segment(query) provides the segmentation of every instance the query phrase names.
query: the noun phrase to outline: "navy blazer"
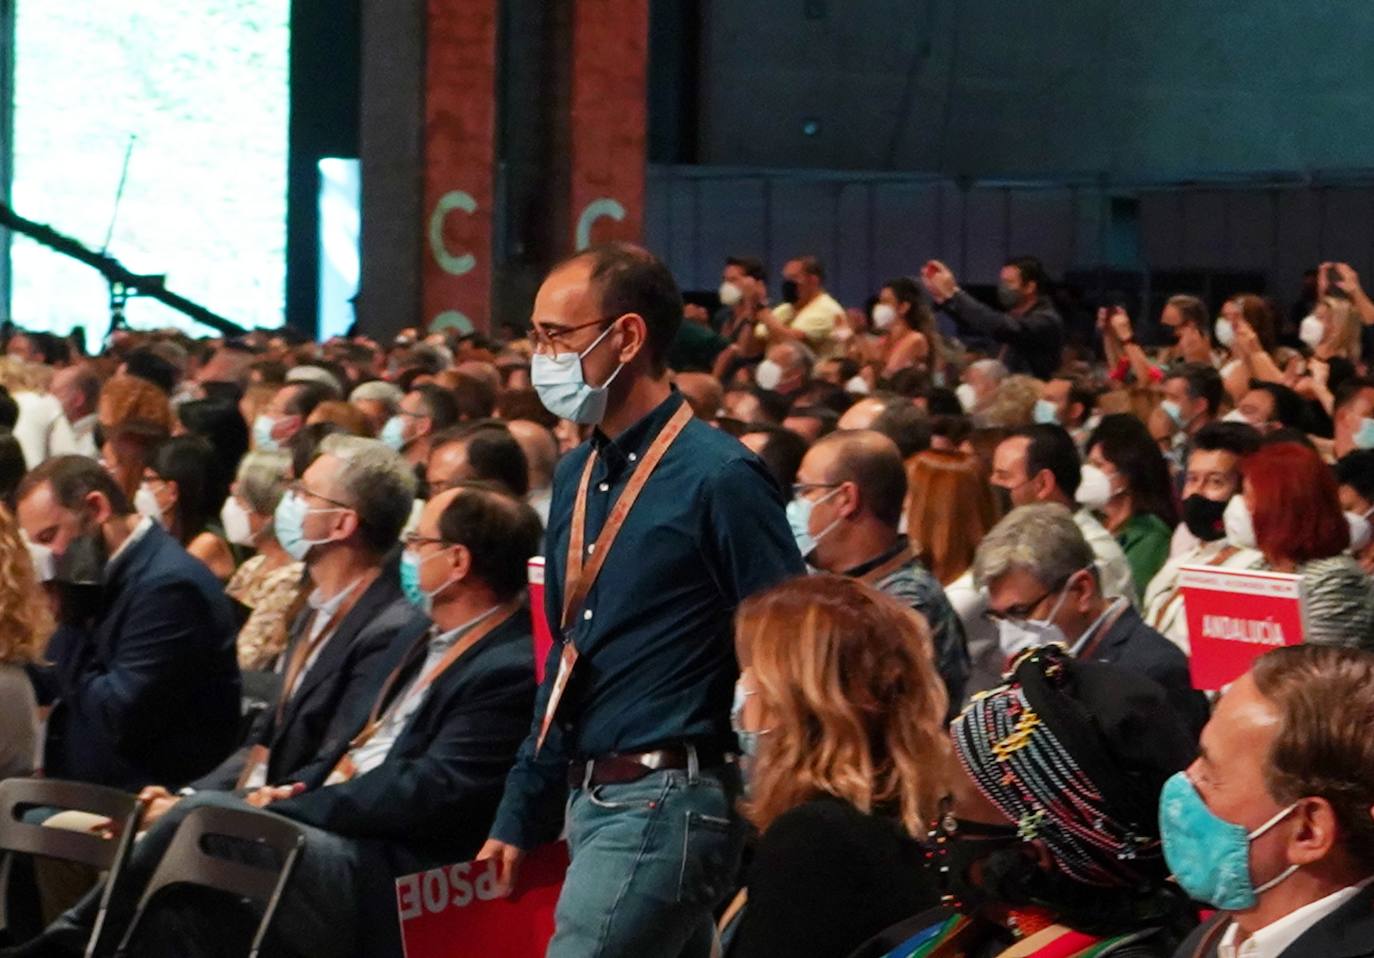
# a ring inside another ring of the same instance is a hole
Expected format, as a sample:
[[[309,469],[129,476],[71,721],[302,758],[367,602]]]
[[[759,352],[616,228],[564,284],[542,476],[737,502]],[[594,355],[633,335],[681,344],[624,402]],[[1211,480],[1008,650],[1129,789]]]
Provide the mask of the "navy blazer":
[[[1374,884],[1366,887],[1335,911],[1311,926],[1281,953],[1281,958],[1374,958]],[[1227,913],[1220,913],[1196,929],[1175,953],[1175,958],[1214,958],[1230,917]]]
[[[529,609],[522,606],[504,623],[485,636],[434,682],[380,766],[347,782],[315,789],[269,806],[274,813],[351,838],[366,840],[385,856],[391,871],[387,878],[473,858],[487,836],[508,773],[528,728],[535,692],[533,650]],[[414,642],[391,696],[401,693],[424,665],[429,634]],[[346,745],[323,757],[313,776],[321,781],[347,751]],[[374,703],[371,699],[354,719],[360,726]]]
[[[287,702],[279,723],[275,704],[262,714],[249,743],[265,745],[270,751],[267,782],[272,783],[303,781],[312,787],[319,783],[300,771],[325,755],[338,753],[362,727],[367,711],[385,679],[411,645],[430,628],[429,619],[404,597],[394,570],[385,567],[340,622],[300,682],[298,690]],[[311,614],[309,609],[295,620],[283,660],[288,662],[298,644],[307,640]]]
[[[1097,644],[1087,660],[1114,664],[1145,675],[1162,687],[1195,741],[1208,719],[1210,710],[1205,695],[1193,688],[1187,656],[1175,644],[1145,623],[1136,610],[1128,605]]]
[[[154,783],[176,788],[212,768],[234,748],[240,713],[240,682],[233,615],[220,581],[156,524],[121,554],[105,580],[100,615],[89,631],[63,625],[54,636],[47,653],[52,664],[36,670],[36,685],[58,701],[48,723],[44,765],[47,776],[91,782],[133,791]]]

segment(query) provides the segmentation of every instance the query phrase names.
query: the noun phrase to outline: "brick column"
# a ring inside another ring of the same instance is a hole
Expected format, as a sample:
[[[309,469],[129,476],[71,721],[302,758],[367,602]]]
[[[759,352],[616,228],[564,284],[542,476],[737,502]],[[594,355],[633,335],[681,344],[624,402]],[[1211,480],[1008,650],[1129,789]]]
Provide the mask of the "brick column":
[[[493,208],[496,155],[495,135],[498,3],[494,0],[427,0],[423,178],[423,215],[421,247],[421,320],[427,328],[468,322],[478,329],[488,330],[491,304]]]
[[[615,239],[639,240],[642,230],[645,177],[647,113],[648,0],[573,0],[571,39],[570,168],[569,173],[570,233],[566,238],[572,250]]]

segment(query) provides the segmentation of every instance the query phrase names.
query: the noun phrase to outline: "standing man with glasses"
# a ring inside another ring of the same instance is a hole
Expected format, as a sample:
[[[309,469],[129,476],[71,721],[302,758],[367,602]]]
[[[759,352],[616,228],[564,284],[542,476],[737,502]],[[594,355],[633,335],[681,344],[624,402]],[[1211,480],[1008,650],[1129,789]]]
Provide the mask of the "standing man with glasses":
[[[741,788],[729,715],[738,666],[733,651],[732,611],[747,596],[805,570],[787,527],[781,495],[759,460],[732,438],[697,420],[667,378],[664,359],[682,317],[681,296],[665,264],[638,247],[619,243],[577,255],[555,268],[538,292],[534,314],[532,381],[547,409],[565,419],[598,428],[557,467],[546,544],[546,608],[557,633],[530,732],[509,778],[492,833],[480,857],[499,859],[501,887],[509,891],[524,853],[558,835],[565,786],[571,788],[566,828],[572,860],[557,908],[551,958],[636,955],[705,956],[710,951],[713,907],[735,880],[744,834],[736,807]]]

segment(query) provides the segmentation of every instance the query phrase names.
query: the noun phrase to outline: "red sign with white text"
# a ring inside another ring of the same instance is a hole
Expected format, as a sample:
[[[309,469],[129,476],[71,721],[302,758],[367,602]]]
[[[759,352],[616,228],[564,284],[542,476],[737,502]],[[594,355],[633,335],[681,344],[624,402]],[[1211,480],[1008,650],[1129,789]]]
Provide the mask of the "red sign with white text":
[[[1219,690],[1246,672],[1256,658],[1275,648],[1304,642],[1304,617],[1299,576],[1280,573],[1221,569],[1208,566],[1183,566],[1179,574],[1190,643],[1190,665],[1193,687],[1202,690]]]
[[[535,556],[528,560],[528,593],[531,613],[535,672],[536,682],[542,684],[544,678],[547,658],[553,643],[553,639],[545,608],[545,557]]]
[[[466,955],[487,958],[542,958],[554,932],[554,911],[568,865],[567,845],[558,842],[535,849],[523,860],[514,894],[507,899],[494,896],[496,860],[462,863],[401,877],[396,880],[397,902],[405,958],[459,958]]]

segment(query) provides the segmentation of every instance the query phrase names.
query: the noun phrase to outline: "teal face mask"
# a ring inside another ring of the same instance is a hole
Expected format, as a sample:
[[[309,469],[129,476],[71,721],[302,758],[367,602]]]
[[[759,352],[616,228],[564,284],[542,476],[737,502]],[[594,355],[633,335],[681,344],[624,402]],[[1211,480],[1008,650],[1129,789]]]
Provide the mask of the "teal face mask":
[[[434,597],[453,583],[453,579],[448,580],[435,589],[428,592],[422,588],[420,582],[420,569],[425,562],[443,553],[437,551],[425,559],[418,559],[414,553],[407,549],[402,553],[399,572],[400,584],[404,595],[409,602],[427,614],[431,613]]]
[[[395,452],[399,452],[405,447],[406,443],[404,434],[405,422],[403,415],[397,414],[388,419],[377,438]]]
[[[1161,793],[1160,822],[1164,857],[1178,884],[1191,898],[1227,911],[1245,910],[1254,906],[1260,894],[1276,886],[1294,873],[1298,867],[1294,864],[1257,888],[1252,882],[1249,858],[1250,844],[1278,824],[1296,808],[1295,802],[1253,831],[1219,818],[1209,809],[1194,785],[1184,772],[1178,772],[1167,781]]]
[[[1358,428],[1353,435],[1352,440],[1355,447],[1362,450],[1374,449],[1374,418],[1363,417]]]
[[[1055,404],[1045,399],[1037,399],[1032,413],[1034,421],[1039,424],[1058,424],[1058,410]]]
[[[275,425],[275,420],[266,414],[260,414],[253,420],[252,433],[254,446],[258,451],[269,452],[280,451],[280,446],[272,435]]]

